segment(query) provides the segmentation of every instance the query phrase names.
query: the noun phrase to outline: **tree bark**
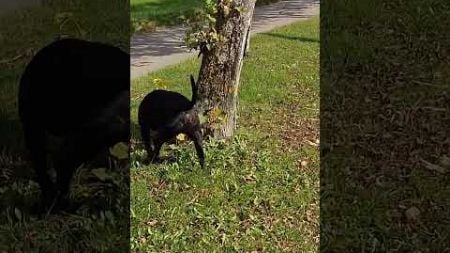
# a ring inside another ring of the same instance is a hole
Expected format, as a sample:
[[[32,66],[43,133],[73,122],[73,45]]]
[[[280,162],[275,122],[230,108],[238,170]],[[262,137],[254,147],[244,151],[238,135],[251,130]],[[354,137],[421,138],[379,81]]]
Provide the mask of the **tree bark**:
[[[208,121],[205,125],[205,133],[219,139],[232,137],[236,126],[238,101],[239,80],[243,62],[243,57],[246,50],[247,41],[255,4],[255,0],[236,0],[232,1],[242,10],[231,9],[227,15],[225,10],[219,6],[225,0],[218,0],[218,11],[216,17],[216,28],[217,33],[225,37],[226,41],[220,43],[209,50],[203,53],[201,68],[199,73],[198,86],[198,106],[200,111],[207,115]]]

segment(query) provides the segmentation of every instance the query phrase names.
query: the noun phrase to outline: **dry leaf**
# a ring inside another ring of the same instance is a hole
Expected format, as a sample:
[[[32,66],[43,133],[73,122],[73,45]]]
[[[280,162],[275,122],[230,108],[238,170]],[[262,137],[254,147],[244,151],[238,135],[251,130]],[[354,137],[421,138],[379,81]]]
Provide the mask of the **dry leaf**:
[[[154,225],[158,224],[158,221],[156,220],[149,220],[151,221],[147,221],[145,224],[151,227],[156,226]]]
[[[182,134],[178,134],[176,137],[177,140],[180,141],[184,141],[185,139],[185,135],[181,133]]]
[[[440,165],[445,166],[443,167],[449,168],[450,166],[450,157],[444,156],[440,158]]]
[[[405,211],[405,215],[408,220],[416,220],[418,219],[420,214],[420,210],[416,207],[411,207]]]
[[[423,160],[421,160],[425,167],[430,170],[436,171],[440,173],[445,173],[446,171],[446,169],[438,165],[433,164],[422,159]]]

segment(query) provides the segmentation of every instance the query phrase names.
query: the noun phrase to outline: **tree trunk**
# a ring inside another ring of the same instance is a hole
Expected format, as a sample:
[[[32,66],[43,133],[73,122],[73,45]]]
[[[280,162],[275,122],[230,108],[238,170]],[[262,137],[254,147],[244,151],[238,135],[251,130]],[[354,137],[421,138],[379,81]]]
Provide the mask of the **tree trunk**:
[[[226,41],[219,44],[204,52],[198,81],[198,106],[202,112],[207,115],[208,121],[205,125],[206,135],[211,135],[219,139],[232,137],[236,126],[238,101],[237,100],[240,75],[247,43],[249,30],[255,5],[255,0],[234,0],[233,3],[242,10],[230,9],[229,13],[219,6],[226,0],[218,0],[218,11],[216,17],[216,28],[217,33],[225,37]]]

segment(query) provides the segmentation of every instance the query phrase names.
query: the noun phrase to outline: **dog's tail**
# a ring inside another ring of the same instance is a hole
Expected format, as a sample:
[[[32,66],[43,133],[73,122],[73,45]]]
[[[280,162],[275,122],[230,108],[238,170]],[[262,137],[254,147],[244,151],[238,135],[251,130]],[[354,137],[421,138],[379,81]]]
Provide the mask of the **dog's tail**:
[[[198,88],[193,76],[191,74],[190,77],[192,92],[192,96],[191,103],[193,107],[196,104],[197,100],[197,94]]]

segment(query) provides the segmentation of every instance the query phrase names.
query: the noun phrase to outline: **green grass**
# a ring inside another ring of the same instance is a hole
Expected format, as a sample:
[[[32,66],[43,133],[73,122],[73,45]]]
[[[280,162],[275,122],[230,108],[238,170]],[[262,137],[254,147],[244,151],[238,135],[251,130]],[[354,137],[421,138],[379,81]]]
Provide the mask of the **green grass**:
[[[152,31],[157,26],[163,26],[181,24],[186,19],[193,17],[197,11],[203,8],[205,0],[131,0],[131,14],[132,26],[134,31]],[[257,5],[269,4],[280,0],[257,0]]]
[[[40,198],[40,192],[34,178],[34,173],[24,156],[23,136],[17,113],[17,97],[18,85],[23,69],[34,54],[41,48],[61,35],[105,42],[119,46],[129,51],[129,20],[126,2],[120,0],[108,1],[83,1],[83,3],[64,1],[54,1],[52,6],[47,5],[23,10],[0,17],[0,80],[0,252],[114,252],[129,246],[129,241],[122,236],[128,227],[128,187],[124,180],[128,175],[123,175],[119,172],[107,172],[116,180],[99,182],[102,172],[96,174],[86,170],[80,170],[75,177],[72,198],[85,203],[75,214],[50,215],[45,217],[37,216],[34,207]],[[63,26],[63,18],[68,18]]]
[[[228,141],[208,140],[205,144],[207,156],[207,169],[203,170],[199,167],[192,143],[163,148],[163,156],[170,155],[176,157],[174,162],[146,166],[141,164],[145,154],[141,146],[135,146],[132,153],[132,167],[131,172],[132,246],[133,252],[314,252],[318,251],[319,215],[319,160],[318,149],[310,143],[318,139],[319,95],[319,18],[298,23],[253,37],[250,57],[245,59],[241,81],[238,128],[235,137]],[[135,125],[132,134],[132,139],[139,140],[136,118],[138,104],[147,93],[156,88],[153,80],[162,79],[167,89],[178,91],[190,97],[189,74],[197,74],[200,61],[193,59],[162,70],[132,82],[132,119]]]
[[[450,121],[449,85],[450,61],[449,53],[450,43],[448,39],[450,5],[448,1],[438,0],[429,2],[417,1],[391,1],[381,2],[363,0],[327,3],[321,5],[322,18],[321,23],[322,38],[321,65],[321,147],[329,151],[321,159],[322,166],[321,177],[321,250],[329,252],[444,252],[449,250],[450,213],[449,208],[450,193],[448,172],[450,168],[444,157],[450,157],[449,151],[450,141],[448,137]]]
[[[195,10],[203,8],[203,0],[188,0],[190,1],[182,0],[131,0],[131,16],[132,24],[135,30],[143,30],[151,28],[157,25],[172,25],[181,23],[183,19],[192,16],[195,12]]]

